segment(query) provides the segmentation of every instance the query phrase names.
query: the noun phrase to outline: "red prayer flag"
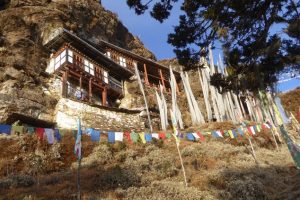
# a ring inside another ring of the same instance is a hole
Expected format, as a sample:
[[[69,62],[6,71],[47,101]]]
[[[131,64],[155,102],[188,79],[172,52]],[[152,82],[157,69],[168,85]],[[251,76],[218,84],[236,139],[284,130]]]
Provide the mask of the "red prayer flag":
[[[124,136],[131,145],[133,143],[130,136],[130,132],[126,131],[124,132]]]
[[[197,135],[200,137],[200,141],[204,142],[205,141],[205,137],[200,133],[202,132],[197,132]]]
[[[44,128],[36,128],[36,133],[38,137],[39,140],[42,141],[44,137]]]
[[[159,138],[162,139],[166,139],[166,134],[162,132],[160,133],[159,134]]]
[[[250,135],[253,136],[253,135],[252,131],[250,127],[247,127],[247,129]]]

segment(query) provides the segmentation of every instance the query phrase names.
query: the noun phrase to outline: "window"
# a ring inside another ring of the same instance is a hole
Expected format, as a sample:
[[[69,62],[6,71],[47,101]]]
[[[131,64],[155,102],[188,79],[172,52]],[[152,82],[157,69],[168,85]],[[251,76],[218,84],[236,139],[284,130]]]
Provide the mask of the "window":
[[[55,70],[59,68],[65,61],[66,63],[66,50],[65,50],[55,58]]]
[[[73,63],[73,51],[72,50],[68,50],[68,60],[67,58],[68,62]]]
[[[94,65],[88,61],[89,60],[84,59],[84,68],[86,72],[94,76],[95,74],[95,72]]]
[[[103,71],[103,75],[104,79],[103,77],[104,82],[108,84],[108,72],[107,71]]]
[[[111,54],[108,50],[108,52],[106,52],[106,56],[109,58],[111,58]]]
[[[119,62],[121,66],[126,67],[126,59],[122,57],[119,57]]]

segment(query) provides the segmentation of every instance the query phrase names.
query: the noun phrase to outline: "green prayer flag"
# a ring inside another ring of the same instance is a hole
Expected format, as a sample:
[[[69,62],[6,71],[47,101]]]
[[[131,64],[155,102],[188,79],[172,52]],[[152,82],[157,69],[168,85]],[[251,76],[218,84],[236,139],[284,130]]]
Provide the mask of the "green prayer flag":
[[[35,128],[33,127],[27,127],[27,133],[32,134],[36,133],[35,132]]]
[[[166,133],[166,136],[169,140],[172,136],[172,134],[168,133]]]
[[[130,137],[133,142],[133,143],[137,143],[139,138],[139,134],[134,132],[131,132],[130,135]]]
[[[17,126],[13,125],[12,128],[12,129],[14,132],[15,133],[23,134],[24,132],[24,127],[22,126]]]

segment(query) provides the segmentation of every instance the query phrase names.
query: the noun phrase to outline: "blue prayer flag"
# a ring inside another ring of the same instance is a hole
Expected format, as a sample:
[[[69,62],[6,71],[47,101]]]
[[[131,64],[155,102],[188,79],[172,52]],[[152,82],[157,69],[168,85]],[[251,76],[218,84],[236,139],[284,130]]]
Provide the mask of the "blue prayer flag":
[[[81,125],[81,121],[79,117],[78,120],[78,129],[77,133],[75,146],[74,151],[74,152],[77,156],[78,160],[82,159],[81,158],[81,145],[82,147],[81,140],[82,134]]]
[[[1,133],[10,134],[11,132],[11,127],[12,129],[11,125],[0,125],[0,135]]]
[[[237,138],[238,136],[235,130],[232,130],[232,132],[234,136],[234,138]]]
[[[100,141],[100,131],[92,130],[91,135],[91,141]]]
[[[145,135],[145,139],[147,142],[151,142],[152,140],[152,134],[146,133]]]
[[[191,141],[195,141],[195,138],[192,133],[187,133],[186,136],[187,140]]]
[[[216,138],[220,137],[219,136],[216,131],[212,131],[212,136]]]
[[[238,128],[238,131],[241,136],[245,135],[244,134],[244,133],[241,128]]]
[[[115,132],[108,132],[108,142],[111,143],[115,143]]]
[[[55,139],[59,142],[61,141],[61,135],[58,129],[55,129],[54,131],[54,135]]]

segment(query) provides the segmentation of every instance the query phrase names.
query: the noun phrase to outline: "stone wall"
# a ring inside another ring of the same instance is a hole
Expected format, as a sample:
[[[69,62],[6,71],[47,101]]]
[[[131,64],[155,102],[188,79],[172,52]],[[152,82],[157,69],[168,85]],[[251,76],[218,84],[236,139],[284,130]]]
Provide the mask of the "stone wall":
[[[77,129],[77,117],[80,116],[82,120],[82,126],[87,128],[90,127],[102,130],[109,131],[109,130],[116,131],[135,130],[139,131],[145,129],[145,118],[140,116],[140,111],[133,111],[122,109],[123,110],[118,109],[99,107],[94,107],[78,102],[69,99],[61,98],[58,103],[56,107],[55,118],[56,123],[59,128],[73,129]]]

